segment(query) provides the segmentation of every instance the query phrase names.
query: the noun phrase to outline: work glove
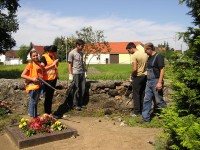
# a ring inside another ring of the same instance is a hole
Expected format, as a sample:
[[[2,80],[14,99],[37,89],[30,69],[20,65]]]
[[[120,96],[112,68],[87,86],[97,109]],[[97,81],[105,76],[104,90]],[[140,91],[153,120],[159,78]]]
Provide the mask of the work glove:
[[[69,81],[73,81],[73,75],[71,74],[69,74]]]

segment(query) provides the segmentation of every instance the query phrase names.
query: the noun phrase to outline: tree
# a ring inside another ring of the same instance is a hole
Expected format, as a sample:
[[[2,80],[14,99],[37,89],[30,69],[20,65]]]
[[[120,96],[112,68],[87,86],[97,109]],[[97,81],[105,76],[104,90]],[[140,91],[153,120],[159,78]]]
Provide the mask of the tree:
[[[66,50],[65,37],[64,37],[60,36],[62,37],[58,37],[54,40],[53,44],[57,46],[58,50],[57,54],[61,62],[66,59]]]
[[[18,8],[20,6],[18,2],[20,0],[1,0],[0,3],[0,37],[0,54],[5,50],[6,50],[10,49],[16,45],[16,42],[11,35],[12,33],[17,31],[18,29],[18,23],[16,17],[16,12]]]
[[[62,36],[60,37],[55,38],[54,42],[52,43],[58,47],[58,51],[57,53],[60,59],[60,61],[63,61],[67,59],[67,56],[70,51],[75,48],[76,44],[77,37],[76,37],[72,35],[72,36],[66,38]]]
[[[65,39],[66,49],[66,62],[68,58],[67,58],[70,51],[75,48],[76,44],[76,37],[72,35],[73,36],[68,37]]]
[[[199,79],[200,73],[200,28],[190,27],[189,26],[188,31],[180,33],[180,38],[183,38],[186,43],[187,41],[189,48],[190,49],[186,51],[183,56],[181,61],[177,62],[174,67],[175,67],[176,71],[180,71],[181,72],[177,74],[177,81],[182,84],[182,88],[181,86],[176,86],[177,89],[183,91],[181,90],[185,90],[184,93],[179,93],[178,105],[180,106],[179,109],[184,110],[185,110],[185,113],[179,113],[182,115],[193,114],[199,117],[200,117],[200,77]],[[200,11],[200,0],[192,0],[194,1],[188,0],[180,0],[181,5],[184,1],[185,2],[187,6],[191,8],[191,10],[188,14],[192,16],[194,18],[194,22],[193,23],[198,27],[200,27],[200,23],[199,18],[200,14],[199,9]],[[187,109],[187,114],[186,112]]]
[[[80,30],[81,31],[76,31],[76,35],[79,36],[77,37],[85,41],[86,42],[83,52],[84,50],[84,61],[86,62],[87,57],[88,59],[89,54],[91,54],[93,55],[89,61],[86,68],[87,69],[89,65],[90,61],[94,56],[98,56],[98,57],[103,53],[107,53],[111,51],[109,44],[104,38],[105,38],[102,30],[98,30],[94,31],[93,30],[91,26],[89,27],[85,27]]]
[[[21,45],[20,48],[20,49],[17,54],[19,58],[23,59],[22,60],[22,62],[24,65],[27,61],[27,56],[29,49],[29,47],[25,45]]]
[[[194,21],[195,27],[188,27],[188,30],[185,32],[179,33],[179,38],[183,38],[186,43],[188,44],[189,48],[184,54],[182,58],[174,63],[173,67],[172,75],[173,73],[173,78],[172,87],[174,92],[172,96],[173,101],[173,105],[167,109],[162,112],[164,112],[161,116],[164,122],[163,124],[166,132],[165,133],[169,139],[167,141],[168,145],[168,149],[173,149],[194,150],[199,149],[200,145],[200,118],[199,120],[200,114],[200,77],[199,79],[200,73],[200,27],[200,0],[179,0],[180,5],[181,4],[185,3],[191,10],[187,13],[194,18]]]

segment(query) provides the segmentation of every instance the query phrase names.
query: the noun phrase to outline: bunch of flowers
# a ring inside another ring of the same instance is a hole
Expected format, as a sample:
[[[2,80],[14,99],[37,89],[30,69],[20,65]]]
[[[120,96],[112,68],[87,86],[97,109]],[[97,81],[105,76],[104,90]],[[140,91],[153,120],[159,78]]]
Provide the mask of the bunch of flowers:
[[[30,136],[34,135],[38,133],[50,133],[50,132],[58,130],[59,131],[63,131],[61,130],[68,128],[59,121],[55,119],[54,119],[52,115],[44,114],[39,118],[40,117],[36,118],[28,119],[22,118],[20,121],[19,128],[23,130],[25,132],[26,136]]]

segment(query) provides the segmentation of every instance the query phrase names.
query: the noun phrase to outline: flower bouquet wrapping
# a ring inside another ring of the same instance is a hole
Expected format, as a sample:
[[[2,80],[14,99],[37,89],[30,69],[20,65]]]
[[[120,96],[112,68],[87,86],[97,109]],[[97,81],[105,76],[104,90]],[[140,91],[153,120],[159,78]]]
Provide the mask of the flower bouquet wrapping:
[[[29,119],[22,118],[20,121],[19,128],[23,130],[25,132],[26,136],[30,136],[34,135],[38,133],[50,133],[57,130],[60,131],[61,131],[68,128],[59,121],[54,118],[53,117],[50,113],[50,115],[46,114],[43,114],[41,117]]]

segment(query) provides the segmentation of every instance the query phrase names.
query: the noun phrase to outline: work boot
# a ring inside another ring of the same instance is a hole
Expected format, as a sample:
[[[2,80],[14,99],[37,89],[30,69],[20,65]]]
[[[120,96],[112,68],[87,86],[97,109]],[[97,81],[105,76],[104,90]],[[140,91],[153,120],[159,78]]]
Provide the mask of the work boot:
[[[77,111],[81,111],[81,107],[77,106],[76,105],[73,109]]]
[[[87,106],[83,105],[80,107],[83,109],[87,109]]]

